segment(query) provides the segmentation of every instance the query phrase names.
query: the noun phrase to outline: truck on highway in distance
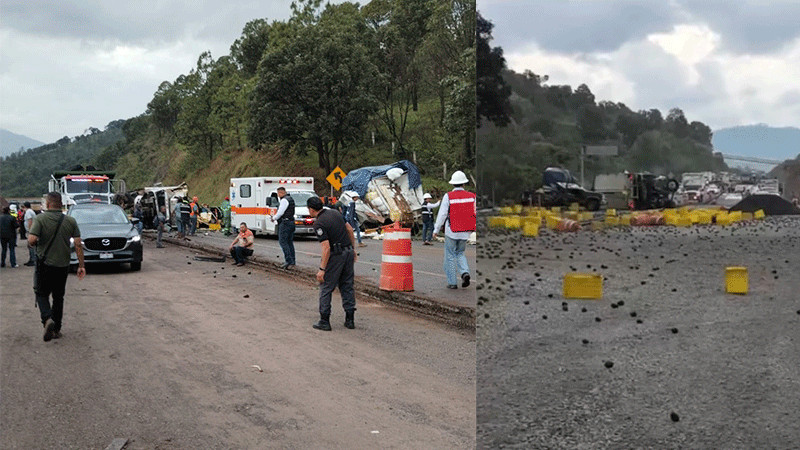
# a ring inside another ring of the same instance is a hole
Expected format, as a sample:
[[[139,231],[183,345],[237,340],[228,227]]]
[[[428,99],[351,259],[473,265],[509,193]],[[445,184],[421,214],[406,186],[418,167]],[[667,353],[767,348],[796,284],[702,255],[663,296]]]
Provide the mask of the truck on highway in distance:
[[[680,186],[677,180],[644,172],[639,173],[628,173],[628,202],[630,210],[642,210],[651,209],[672,208],[676,206],[674,196]]]
[[[548,167],[543,174],[542,187],[534,192],[528,191],[524,192],[522,201],[523,205],[548,207],[559,206],[565,207],[577,203],[589,211],[597,211],[605,201],[603,194],[587,190],[577,183],[568,170],[562,168]]]
[[[52,174],[48,184],[48,192],[59,192],[62,197],[62,203],[65,209],[77,203],[92,202],[97,202],[110,204],[115,203],[117,193],[125,193],[125,184],[124,180],[114,178],[116,172],[110,171],[86,170],[74,170],[70,171],[57,171]]]
[[[277,223],[271,220],[271,216],[278,212],[279,200],[277,194],[277,189],[282,186],[295,201],[295,235],[313,235],[314,218],[310,216],[306,203],[309,197],[318,197],[314,190],[314,177],[245,177],[245,178],[230,178],[229,194],[231,209],[231,224],[237,228],[243,221],[254,234],[277,235]]]

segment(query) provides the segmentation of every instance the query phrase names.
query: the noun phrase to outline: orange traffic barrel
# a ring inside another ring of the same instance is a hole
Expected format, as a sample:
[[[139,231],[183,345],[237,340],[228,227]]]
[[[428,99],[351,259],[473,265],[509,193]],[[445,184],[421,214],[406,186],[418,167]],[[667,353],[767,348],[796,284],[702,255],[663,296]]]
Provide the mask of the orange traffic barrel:
[[[411,242],[411,229],[395,227],[384,229],[382,261],[381,268],[380,289],[390,291],[413,291],[413,272]]]

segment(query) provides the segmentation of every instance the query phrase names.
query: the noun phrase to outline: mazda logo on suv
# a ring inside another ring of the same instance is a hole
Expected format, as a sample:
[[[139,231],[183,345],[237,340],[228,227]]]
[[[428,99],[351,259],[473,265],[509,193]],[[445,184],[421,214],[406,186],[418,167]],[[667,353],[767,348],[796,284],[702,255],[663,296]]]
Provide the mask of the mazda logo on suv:
[[[105,246],[109,246],[111,242],[110,243],[110,239],[104,239],[100,242]]]

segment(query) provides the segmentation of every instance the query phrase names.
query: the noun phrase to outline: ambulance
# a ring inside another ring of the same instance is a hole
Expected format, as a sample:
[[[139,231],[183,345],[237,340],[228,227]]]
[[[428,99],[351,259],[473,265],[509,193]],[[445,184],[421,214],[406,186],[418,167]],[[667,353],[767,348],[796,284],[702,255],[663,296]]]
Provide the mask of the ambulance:
[[[314,220],[309,214],[306,202],[311,197],[318,197],[313,188],[314,177],[247,177],[245,178],[232,178],[230,182],[229,193],[231,208],[231,225],[237,229],[240,223],[246,223],[248,227],[254,234],[277,235],[277,222],[273,222],[269,216],[276,214],[279,206],[279,199],[277,193],[278,187],[283,187],[294,200],[295,204],[295,235],[314,235],[313,226]]]

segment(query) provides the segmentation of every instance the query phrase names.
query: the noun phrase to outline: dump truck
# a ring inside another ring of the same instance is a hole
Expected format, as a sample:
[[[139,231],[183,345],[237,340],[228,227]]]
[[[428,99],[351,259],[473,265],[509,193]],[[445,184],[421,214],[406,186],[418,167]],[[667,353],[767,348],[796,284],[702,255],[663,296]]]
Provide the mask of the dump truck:
[[[630,210],[639,210],[669,208],[676,207],[674,196],[680,186],[677,180],[663,176],[659,176],[646,172],[628,173],[628,202]]]
[[[403,160],[390,165],[365,167],[350,171],[343,180],[342,189],[345,193],[340,196],[340,200],[347,205],[353,200],[346,192],[351,191],[357,192],[362,202],[356,204],[356,214],[360,223],[365,228],[380,226],[395,223],[407,228],[415,228],[421,220],[421,215],[423,199],[423,192],[418,168],[411,161]]]

